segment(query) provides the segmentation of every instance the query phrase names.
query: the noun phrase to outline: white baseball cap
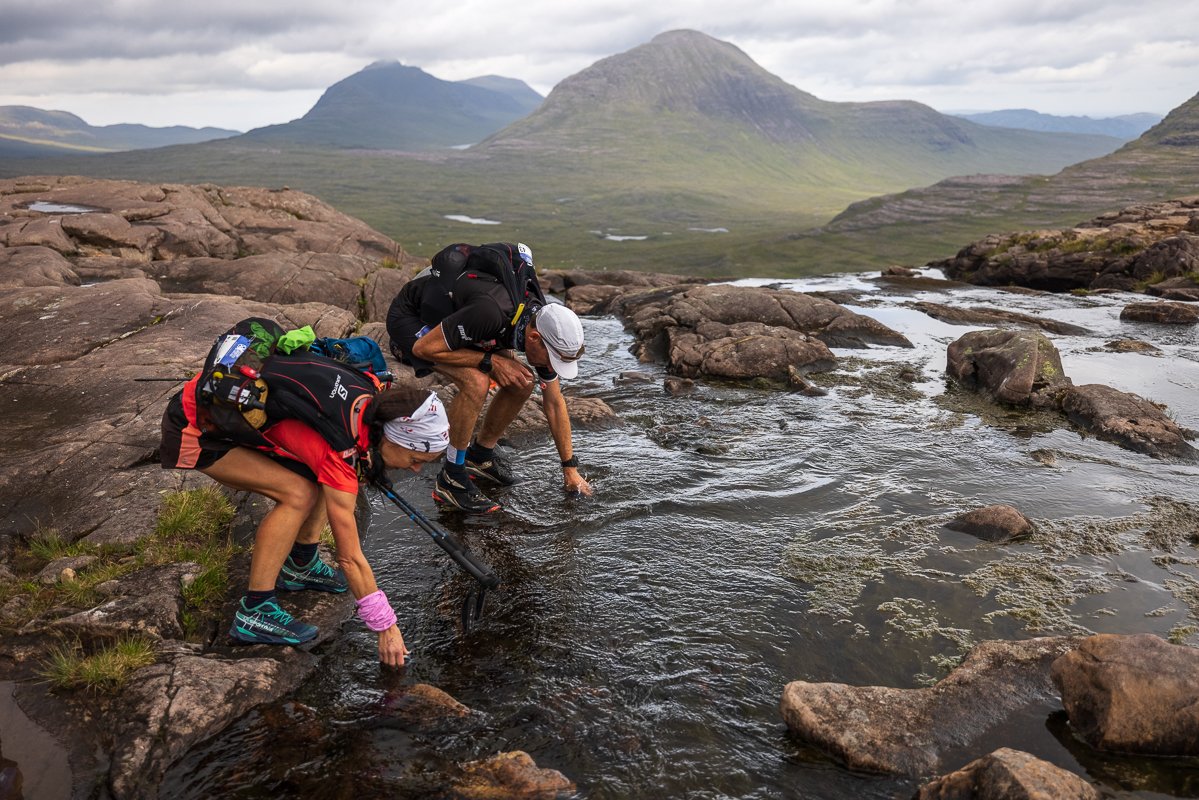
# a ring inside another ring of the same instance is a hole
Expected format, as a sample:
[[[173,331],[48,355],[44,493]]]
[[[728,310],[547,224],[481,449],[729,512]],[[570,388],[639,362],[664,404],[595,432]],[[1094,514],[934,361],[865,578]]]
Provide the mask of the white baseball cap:
[[[582,325],[578,316],[563,304],[553,303],[542,307],[537,311],[534,321],[534,325],[547,349],[551,366],[560,377],[570,379],[576,377],[578,370],[578,360],[582,357],[584,350],[584,337]]]

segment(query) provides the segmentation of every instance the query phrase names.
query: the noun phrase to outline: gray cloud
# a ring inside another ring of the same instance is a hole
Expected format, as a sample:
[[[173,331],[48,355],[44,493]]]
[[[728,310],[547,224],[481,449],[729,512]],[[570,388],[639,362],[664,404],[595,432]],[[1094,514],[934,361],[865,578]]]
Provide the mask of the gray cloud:
[[[93,108],[110,117],[94,124],[128,120],[167,125],[173,112],[180,123],[245,128],[302,115],[323,89],[377,59],[397,59],[452,81],[491,72],[521,79],[546,94],[560,80],[607,56],[626,51],[667,30],[690,27],[735,44],[765,68],[799,88],[830,100],[915,99],[939,108],[1027,106],[1053,113],[1112,113],[1142,110],[1165,112],[1199,90],[1199,4],[1162,0],[1006,0],[1002,3],[969,4],[956,0],[764,0],[749,10],[735,4],[696,4],[682,0],[585,0],[579,4],[549,0],[466,0],[444,5],[389,0],[256,2],[215,0],[201,4],[80,0],[0,0],[0,104],[54,105],[65,110]],[[198,120],[199,113],[221,114],[219,96],[246,97],[260,91],[259,102],[231,103],[224,117]],[[154,107],[155,118],[117,118],[123,108],[130,114]]]

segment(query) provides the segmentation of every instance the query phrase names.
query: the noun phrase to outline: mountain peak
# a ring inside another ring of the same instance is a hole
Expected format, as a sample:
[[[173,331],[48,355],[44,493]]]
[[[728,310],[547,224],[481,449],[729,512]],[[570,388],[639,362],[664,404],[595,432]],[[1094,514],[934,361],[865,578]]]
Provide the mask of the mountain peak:
[[[503,147],[506,140],[527,142],[530,136],[560,138],[564,120],[570,128],[611,129],[623,119],[652,125],[651,119],[666,117],[701,125],[750,125],[763,137],[777,141],[793,141],[811,138],[806,122],[818,122],[828,104],[792,86],[762,68],[737,47],[697,31],[682,29],[660,33],[649,42],[623,53],[606,58],[559,82],[536,113],[489,140],[489,146]]]
[[[1163,120],[1144,134],[1134,145],[1144,146],[1191,147],[1199,145],[1199,94],[1196,95],[1168,113]]]

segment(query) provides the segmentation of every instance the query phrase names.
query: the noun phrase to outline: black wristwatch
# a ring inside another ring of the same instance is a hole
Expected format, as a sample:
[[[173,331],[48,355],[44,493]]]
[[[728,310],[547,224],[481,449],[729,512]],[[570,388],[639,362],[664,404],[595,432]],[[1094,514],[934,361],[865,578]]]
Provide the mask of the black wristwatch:
[[[572,455],[572,457],[566,460],[562,460],[560,463],[563,468],[573,467],[574,468],[578,468],[579,462],[576,455]]]
[[[492,370],[492,353],[488,351],[483,354],[482,359],[477,366],[478,369],[485,374],[490,374]]]

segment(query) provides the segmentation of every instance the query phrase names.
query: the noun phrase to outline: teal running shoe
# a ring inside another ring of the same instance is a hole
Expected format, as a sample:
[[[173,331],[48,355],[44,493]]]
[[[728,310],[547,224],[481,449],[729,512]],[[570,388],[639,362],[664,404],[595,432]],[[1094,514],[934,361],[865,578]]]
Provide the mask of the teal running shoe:
[[[328,564],[321,559],[318,554],[306,565],[298,566],[289,554],[276,581],[276,589],[281,590],[294,591],[308,589],[337,593],[342,593],[347,590],[348,584],[343,571]]]
[[[251,609],[247,608],[243,597],[235,614],[229,633],[235,641],[250,644],[282,644],[293,645],[312,640],[318,633],[318,627],[297,620],[284,610],[273,600],[269,600]]]

